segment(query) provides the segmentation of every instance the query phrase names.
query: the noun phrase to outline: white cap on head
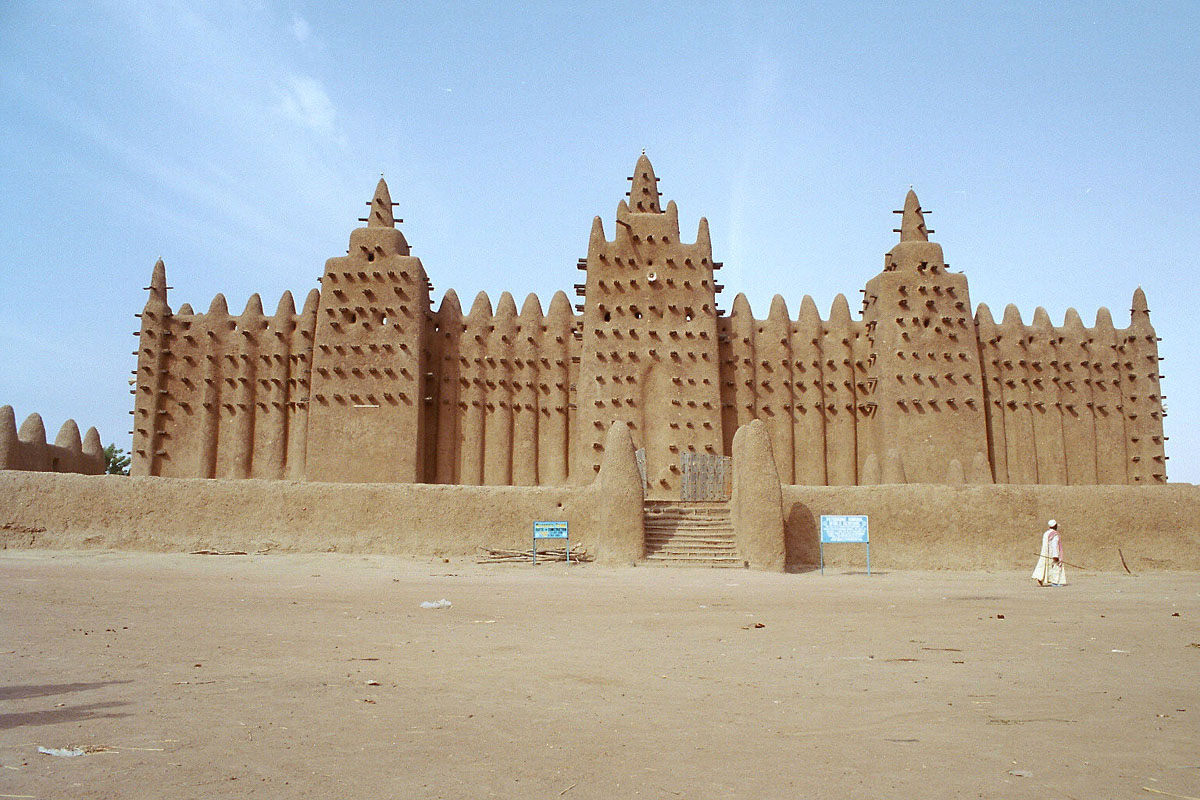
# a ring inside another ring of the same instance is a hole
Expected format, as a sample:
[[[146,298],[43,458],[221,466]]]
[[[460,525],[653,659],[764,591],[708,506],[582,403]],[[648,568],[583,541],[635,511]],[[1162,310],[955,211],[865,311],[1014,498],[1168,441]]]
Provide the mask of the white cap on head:
[[[1052,519],[1047,523],[1050,528],[1056,528],[1058,524],[1056,520]]]

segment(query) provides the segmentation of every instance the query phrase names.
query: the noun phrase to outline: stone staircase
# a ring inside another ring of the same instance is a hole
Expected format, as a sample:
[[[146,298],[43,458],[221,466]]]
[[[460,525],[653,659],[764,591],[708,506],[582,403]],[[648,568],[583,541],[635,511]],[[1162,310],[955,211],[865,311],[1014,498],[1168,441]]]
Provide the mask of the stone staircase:
[[[650,564],[714,567],[744,567],[737,555],[730,512],[728,503],[708,502],[647,501],[644,505],[644,522],[646,561]]]

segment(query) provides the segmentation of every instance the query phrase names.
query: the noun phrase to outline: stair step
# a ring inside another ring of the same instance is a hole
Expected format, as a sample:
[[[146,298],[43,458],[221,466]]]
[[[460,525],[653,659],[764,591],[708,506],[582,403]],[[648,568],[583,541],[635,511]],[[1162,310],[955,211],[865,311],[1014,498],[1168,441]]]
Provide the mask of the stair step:
[[[696,519],[730,519],[731,515],[727,512],[722,513],[716,512],[688,513],[662,512],[652,512],[648,511],[644,513],[644,518],[649,519],[685,519],[689,520]]]
[[[727,503],[681,503],[670,501],[651,501],[644,505],[643,521],[645,534],[646,563],[664,566],[681,566],[735,568],[744,566],[743,561],[738,558],[730,509]]]
[[[713,503],[714,504],[694,505],[665,504],[661,505],[644,505],[644,510],[651,512],[667,512],[682,513],[705,512],[721,512],[726,511],[730,508],[727,504]]]
[[[685,517],[661,515],[644,515],[643,519],[647,522],[676,523],[679,524],[691,524],[696,523],[703,524],[718,523],[731,524],[731,517],[714,515],[699,517]]]
[[[667,557],[661,556],[648,556],[644,563],[648,565],[707,568],[744,568],[743,562],[735,558],[724,558],[718,559],[707,557],[700,559],[683,558],[674,556]]]
[[[648,510],[661,509],[681,509],[685,511],[706,511],[709,509],[727,509],[731,505],[727,503],[681,503],[677,500],[647,500],[643,507]]]
[[[645,551],[649,554],[670,554],[679,553],[698,556],[737,556],[736,548],[730,547],[717,547],[707,548],[678,545],[671,545],[667,546],[653,547],[648,546]]]
[[[645,541],[700,541],[733,543],[735,541],[732,531],[722,532],[668,532],[655,531],[646,533]]]
[[[734,546],[735,542],[732,536],[722,537],[687,536],[672,536],[648,535],[644,538],[647,544],[663,544],[674,543],[691,545]]]
[[[728,534],[733,535],[733,525],[726,523],[716,523],[705,525],[670,525],[659,523],[648,523],[642,525],[645,530],[657,530],[667,534],[679,533],[684,534],[694,530],[698,533],[705,534]]]
[[[726,560],[739,561],[738,557],[736,553],[723,552],[724,553],[696,553],[684,551],[658,551],[660,552],[647,553],[646,558],[658,558],[677,559],[701,561],[707,560],[712,561],[719,561]]]

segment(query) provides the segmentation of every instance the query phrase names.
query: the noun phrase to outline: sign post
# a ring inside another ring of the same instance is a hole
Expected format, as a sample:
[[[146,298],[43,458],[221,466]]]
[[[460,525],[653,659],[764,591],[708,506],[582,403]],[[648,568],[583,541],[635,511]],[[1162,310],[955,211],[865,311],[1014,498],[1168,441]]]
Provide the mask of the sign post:
[[[820,519],[820,552],[821,574],[824,575],[824,567],[823,548],[825,543],[864,543],[867,547],[867,565],[868,577],[871,573],[870,564],[870,549],[868,519],[867,515],[822,515]]]
[[[533,564],[536,565],[537,545],[539,539],[561,539],[565,541],[567,563],[570,563],[569,529],[567,521],[534,521],[533,526],[533,547],[532,552]]]

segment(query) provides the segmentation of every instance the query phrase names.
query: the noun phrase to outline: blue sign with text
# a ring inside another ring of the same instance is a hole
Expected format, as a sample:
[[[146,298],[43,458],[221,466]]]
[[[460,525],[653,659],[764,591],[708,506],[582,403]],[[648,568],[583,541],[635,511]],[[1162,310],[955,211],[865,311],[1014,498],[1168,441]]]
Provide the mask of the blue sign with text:
[[[871,575],[870,560],[870,547],[868,521],[867,515],[820,515],[820,538],[819,542],[821,573],[824,574],[824,561],[823,552],[824,544],[859,543],[866,544],[866,556],[867,574]]]
[[[565,539],[569,538],[568,529],[568,523],[565,521],[538,521],[533,523],[533,535],[535,539]]]
[[[567,540],[565,547],[566,551],[566,562],[571,563],[570,554],[568,521],[533,521],[533,538],[532,561],[536,566],[537,550],[537,540],[552,539]]]
[[[822,515],[820,519],[820,525],[821,543],[869,543],[868,517],[864,515]]]

